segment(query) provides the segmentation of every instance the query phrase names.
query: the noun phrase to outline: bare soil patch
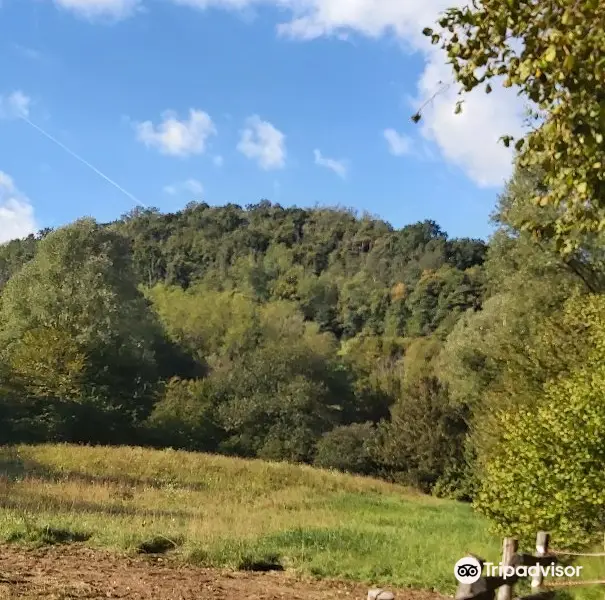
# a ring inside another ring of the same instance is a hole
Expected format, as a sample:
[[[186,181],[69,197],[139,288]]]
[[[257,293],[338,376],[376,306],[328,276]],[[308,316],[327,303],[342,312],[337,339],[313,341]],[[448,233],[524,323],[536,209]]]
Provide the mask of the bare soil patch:
[[[26,550],[14,545],[0,545],[0,599],[47,600],[105,600],[109,598],[133,600],[224,600],[229,599],[250,600],[328,600],[366,598],[368,586],[349,582],[303,579],[284,573],[235,572],[226,570],[199,568],[181,564],[172,559],[164,557],[130,557],[103,551],[95,550],[75,544],[67,546],[55,546],[32,550]],[[397,600],[443,600],[443,596],[430,592],[411,590],[390,590],[396,593]]]

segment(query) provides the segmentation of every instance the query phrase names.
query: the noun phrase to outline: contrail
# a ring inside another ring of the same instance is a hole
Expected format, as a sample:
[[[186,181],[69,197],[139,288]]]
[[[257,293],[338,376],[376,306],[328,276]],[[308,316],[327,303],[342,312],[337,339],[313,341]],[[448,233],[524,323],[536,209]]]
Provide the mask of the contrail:
[[[132,194],[125,189],[90,163],[69,148],[49,133],[23,115],[19,115],[19,118],[57,145],[73,157],[86,166],[125,195],[136,204],[145,208],[149,208],[139,200]]]

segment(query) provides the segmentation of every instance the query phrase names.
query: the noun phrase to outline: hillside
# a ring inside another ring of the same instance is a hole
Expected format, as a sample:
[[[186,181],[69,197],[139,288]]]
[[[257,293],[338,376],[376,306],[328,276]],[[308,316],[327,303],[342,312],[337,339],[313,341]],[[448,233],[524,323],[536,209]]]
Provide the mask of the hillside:
[[[489,242],[450,238],[432,220],[396,229],[381,220],[341,209],[284,207],[265,202],[246,207],[193,204],[178,212],[136,211],[106,225],[89,218],[0,247],[0,445],[63,443],[166,448],[335,469],[403,485],[438,497],[468,501],[504,535],[513,530],[529,544],[539,528],[551,531],[559,546],[584,547],[602,541],[602,446],[604,418],[592,408],[603,406],[600,389],[605,377],[602,339],[605,296],[599,292],[601,242],[597,235],[586,240],[582,250],[562,258],[555,240],[537,240],[517,223],[541,210],[532,200],[542,184],[535,174],[519,170],[501,197],[493,220],[498,228]],[[551,511],[534,491],[537,477],[557,501]],[[317,542],[290,531],[287,544],[306,549]],[[554,458],[542,439],[555,439],[565,445]],[[576,508],[577,488],[587,485],[581,510]],[[333,569],[343,574],[347,569],[344,555]],[[233,549],[212,550],[234,561]],[[552,477],[565,472],[578,486]],[[316,558],[326,570],[331,561]],[[374,504],[366,511],[381,513]]]
[[[448,592],[453,590],[452,565],[470,548],[487,556],[498,556],[499,541],[486,535],[484,520],[472,514],[468,506],[424,496],[402,487],[367,478],[344,475],[308,467],[171,451],[156,451],[137,448],[75,447],[67,445],[5,447],[0,453],[0,540],[21,543],[85,542],[91,548],[103,547],[134,553],[147,543],[152,549],[203,566],[259,569],[268,562],[300,574],[350,579],[392,586],[411,586]]]
[[[431,220],[396,229],[382,220],[342,209],[284,207],[264,201],[244,208],[193,203],[177,213],[163,214],[153,209],[135,211],[112,223],[98,224],[89,219],[0,247],[0,341],[9,351],[0,358],[0,379],[4,368],[6,397],[29,399],[5,405],[7,423],[2,434],[4,442],[40,442],[49,441],[142,444],[309,463],[404,481],[428,491],[460,462],[465,429],[463,409],[447,406],[445,387],[432,375],[412,372],[432,359],[463,312],[480,307],[484,293],[483,263],[487,248],[482,240],[452,239]],[[441,423],[420,448],[381,449],[391,440],[408,438],[406,431],[386,431],[390,415],[402,393],[419,407],[427,406],[426,420]],[[22,298],[35,296],[34,304],[23,305]]]

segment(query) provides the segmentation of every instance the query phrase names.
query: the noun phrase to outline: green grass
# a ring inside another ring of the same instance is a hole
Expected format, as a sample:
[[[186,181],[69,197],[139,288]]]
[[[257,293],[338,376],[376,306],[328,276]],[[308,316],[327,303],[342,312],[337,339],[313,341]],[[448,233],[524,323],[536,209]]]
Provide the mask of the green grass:
[[[209,566],[258,569],[274,566],[320,577],[338,577],[378,584],[425,588],[450,593],[456,588],[452,568],[457,559],[471,551],[493,561],[499,556],[500,540],[490,536],[485,522],[466,505],[425,496],[408,489],[372,479],[350,476],[306,467],[165,450],[157,451],[138,448],[75,447],[66,444],[0,448],[0,541],[41,544],[79,542],[126,551],[168,552],[186,560]]]

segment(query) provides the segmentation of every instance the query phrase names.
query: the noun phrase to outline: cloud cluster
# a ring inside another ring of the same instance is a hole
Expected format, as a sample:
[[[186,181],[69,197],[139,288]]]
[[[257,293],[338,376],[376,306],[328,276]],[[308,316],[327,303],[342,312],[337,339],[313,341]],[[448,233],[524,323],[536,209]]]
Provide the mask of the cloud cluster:
[[[315,149],[314,154],[315,164],[322,167],[326,168],[334,172],[340,177],[344,179],[347,176],[348,168],[346,161],[342,160],[338,160],[326,157],[324,157],[319,149]]]
[[[248,158],[255,160],[262,169],[267,170],[283,168],[285,165],[286,156],[285,135],[269,122],[261,120],[257,114],[247,119],[246,127],[242,130],[240,140],[237,146],[238,151]]]
[[[137,139],[147,146],[156,148],[163,154],[174,156],[183,157],[204,153],[206,149],[206,144],[209,137],[216,134],[216,128],[210,116],[204,111],[192,109],[189,112],[189,118],[185,120],[179,120],[176,114],[172,111],[167,111],[163,113],[161,122],[156,126],[150,121],[135,124]]]
[[[443,82],[452,81],[452,74],[440,50],[430,45],[421,33],[424,27],[433,25],[442,11],[454,5],[463,6],[467,0],[168,0],[175,4],[199,9],[218,8],[238,10],[262,5],[276,7],[290,15],[290,19],[277,25],[278,35],[307,41],[322,36],[345,36],[352,32],[375,38],[387,35],[396,36],[407,48],[421,53],[425,58],[425,68],[411,97],[410,112],[429,99],[433,98],[424,111],[423,125],[419,129],[422,135],[437,146],[443,158],[459,167],[480,186],[500,185],[512,170],[512,153],[498,144],[498,138],[505,133],[515,135],[521,131],[522,107],[519,99],[509,90],[496,90],[489,97],[478,90],[467,96],[465,115],[455,115],[456,90],[453,86],[446,92],[433,97]],[[255,157],[264,168],[283,167],[282,139],[277,131],[253,122],[245,131],[244,138],[240,142],[240,151],[250,157]],[[115,18],[124,18],[133,14],[144,0],[53,0],[57,5],[88,18],[107,16]],[[179,121],[169,120],[170,127],[155,129],[151,123],[142,124],[141,137],[173,154],[188,153],[190,147],[203,149],[205,136],[196,143],[187,133],[187,127],[178,127]],[[405,154],[407,143],[393,128],[384,133],[391,152],[398,155]],[[272,145],[259,140],[258,132],[273,139]],[[402,114],[402,120],[407,121],[408,115]]]
[[[0,95],[0,118],[6,119],[25,118],[29,118],[29,111],[31,102],[31,98],[21,91],[17,90],[6,96]]]
[[[29,199],[16,186],[12,178],[4,172],[0,170],[0,243],[4,243],[11,240],[24,237],[38,230],[34,214],[34,209]]]
[[[257,4],[273,5],[290,11],[292,19],[279,25],[278,30],[281,35],[307,40],[328,35],[337,35],[353,31],[374,38],[390,33],[398,37],[412,49],[424,53],[426,65],[414,95],[418,106],[433,96],[443,81],[451,81],[451,73],[440,51],[429,45],[421,33],[422,29],[433,24],[441,12],[454,4],[462,5],[464,0],[212,0],[171,0],[176,3],[203,9],[214,7],[238,9]],[[498,144],[498,138],[505,133],[520,133],[522,120],[522,106],[514,94],[499,89],[489,96],[478,90],[467,96],[466,113],[461,116],[453,114],[457,90],[452,87],[446,93],[436,96],[426,109],[422,134],[437,145],[443,157],[459,167],[476,183],[483,186],[498,185],[511,173],[511,152]],[[391,151],[401,154],[404,148],[402,141],[391,133],[387,139]],[[92,4],[103,0],[88,0]]]

